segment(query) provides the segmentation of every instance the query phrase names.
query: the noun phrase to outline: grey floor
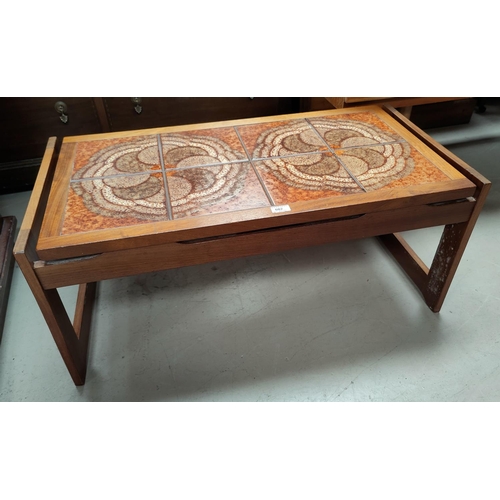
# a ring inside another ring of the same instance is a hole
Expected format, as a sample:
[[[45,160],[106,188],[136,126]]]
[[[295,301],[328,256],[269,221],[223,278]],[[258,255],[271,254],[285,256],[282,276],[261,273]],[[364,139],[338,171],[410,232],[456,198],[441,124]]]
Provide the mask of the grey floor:
[[[494,183],[441,312],[435,315],[425,305],[416,289],[374,238],[108,281],[100,283],[92,328],[87,381],[84,387],[74,387],[35,301],[19,269],[15,268],[0,354],[0,401],[500,401],[500,104],[490,104],[485,114],[475,114],[469,124],[428,132]],[[408,239],[428,265],[438,242],[441,227],[406,233]],[[30,192],[0,196],[0,214],[22,218]],[[61,290],[65,302],[72,308],[76,290],[72,287]]]

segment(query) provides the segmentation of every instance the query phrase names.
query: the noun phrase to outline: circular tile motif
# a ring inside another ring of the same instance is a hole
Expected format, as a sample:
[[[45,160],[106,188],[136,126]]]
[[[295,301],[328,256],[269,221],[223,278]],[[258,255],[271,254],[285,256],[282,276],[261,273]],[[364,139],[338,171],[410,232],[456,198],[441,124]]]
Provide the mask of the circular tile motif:
[[[302,153],[311,153],[326,149],[325,144],[318,135],[310,126],[307,122],[301,121],[279,126],[267,130],[262,133],[257,140],[253,153],[253,158],[264,158],[294,155]]]
[[[93,154],[86,165],[76,171],[73,175],[74,180],[79,179],[99,177],[104,177],[112,175],[137,173],[160,169],[160,161],[158,149],[158,143],[155,136],[151,136],[145,138],[139,139],[129,142],[114,144],[104,148]]]
[[[246,168],[241,164],[225,164],[225,165],[176,170],[168,173],[167,180],[173,212],[184,216],[193,215],[202,207],[226,202],[240,194],[244,187]]]
[[[87,209],[96,214],[117,218],[132,217],[145,220],[165,220],[167,212],[165,191],[162,173],[151,171],[159,167],[160,162],[157,136],[106,147],[93,155],[85,166],[76,171],[73,177],[72,187],[76,194],[81,196]],[[240,193],[244,185],[244,176],[240,173],[240,163],[228,164],[244,157],[242,153],[236,151],[223,141],[215,137],[195,135],[170,134],[161,136],[163,154],[166,164],[177,168],[169,168],[168,183],[172,207],[176,212],[195,213],[197,205],[207,205],[224,202]],[[200,168],[186,168],[223,162],[223,165]]]
[[[360,188],[341,165],[339,161],[331,155],[323,154],[311,154],[311,155],[281,158],[275,158],[263,160],[262,162],[277,180],[290,187],[312,191],[339,191],[345,193],[351,193],[360,192]]]
[[[101,149],[91,157],[86,165],[76,171],[73,176],[73,181],[71,186],[76,194],[81,196],[87,209],[95,214],[117,218],[132,217],[143,220],[164,220],[167,216],[165,192],[162,174],[158,172],[150,172],[160,168],[157,137],[151,136],[124,143],[116,144]]]
[[[340,157],[343,163],[367,190],[379,189],[393,182],[411,174],[414,169],[414,161],[411,157],[411,147],[406,143],[395,143],[376,146],[370,146],[362,148],[353,148],[343,150]]]
[[[398,137],[374,125],[353,120],[318,119],[310,120],[325,141],[332,146],[346,148],[345,150],[335,150],[342,164],[335,157],[317,152],[324,144],[307,123],[296,123],[280,126],[264,132],[258,139],[254,157],[266,158],[263,162],[279,180],[289,186],[307,190],[337,190],[345,193],[358,192],[359,189],[342,165],[346,166],[365,188],[376,189],[408,175],[413,171],[414,165],[410,148],[406,143],[395,143]]]
[[[187,167],[192,167],[213,164],[232,162],[247,158],[242,152],[236,150],[222,140],[216,137],[193,134],[168,134],[162,136],[162,146],[165,163],[165,167],[173,166],[178,168]]]
[[[141,174],[138,175],[85,180],[71,183],[71,186],[77,195],[81,196],[87,209],[96,214],[116,218],[132,217],[143,220],[165,220],[167,216],[165,192],[162,175]]]
[[[394,142],[401,139],[398,135],[367,122],[349,119],[341,119],[313,118],[311,122],[328,144],[335,148],[344,148],[385,143]]]

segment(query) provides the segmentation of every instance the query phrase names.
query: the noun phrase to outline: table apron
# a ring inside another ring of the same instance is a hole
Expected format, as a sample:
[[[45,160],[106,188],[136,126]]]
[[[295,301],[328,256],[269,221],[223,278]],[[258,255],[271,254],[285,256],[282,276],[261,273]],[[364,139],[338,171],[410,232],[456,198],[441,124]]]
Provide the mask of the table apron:
[[[170,269],[242,257],[271,253],[347,240],[364,238],[434,226],[464,222],[468,220],[475,205],[473,197],[460,202],[438,205],[426,205],[362,215],[356,217],[287,226],[230,235],[123,250],[114,251],[81,258],[53,261],[35,261],[35,271],[43,287],[49,289]]]

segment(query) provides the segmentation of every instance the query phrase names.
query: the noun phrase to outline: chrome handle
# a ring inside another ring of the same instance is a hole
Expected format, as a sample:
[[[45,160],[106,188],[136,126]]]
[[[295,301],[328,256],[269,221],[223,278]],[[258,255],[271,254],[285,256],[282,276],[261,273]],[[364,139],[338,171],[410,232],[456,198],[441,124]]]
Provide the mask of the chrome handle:
[[[59,117],[62,122],[66,124],[68,121],[67,108],[67,106],[65,102],[61,101],[57,101],[54,106],[56,111],[58,112],[60,116]]]
[[[142,98],[138,97],[135,97],[131,98],[132,103],[136,105],[135,106],[134,108],[137,114],[139,114],[142,112],[142,108],[141,104],[142,102]]]

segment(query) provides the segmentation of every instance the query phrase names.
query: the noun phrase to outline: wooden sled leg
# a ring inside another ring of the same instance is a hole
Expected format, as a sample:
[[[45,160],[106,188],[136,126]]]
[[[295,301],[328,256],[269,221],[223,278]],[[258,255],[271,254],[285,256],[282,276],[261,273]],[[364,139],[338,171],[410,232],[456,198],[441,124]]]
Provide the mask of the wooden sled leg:
[[[432,311],[439,312],[458,266],[463,250],[460,251],[460,236],[467,223],[445,226],[442,237],[430,269],[426,266],[400,234],[391,234],[380,236],[379,239],[401,266],[422,294],[425,301]]]
[[[447,225],[444,230],[441,239],[428,275],[428,281],[426,290],[424,294],[426,302],[434,312],[438,312],[441,308],[458,266],[465,249],[470,233],[468,230],[469,223],[466,222],[457,224]]]
[[[475,207],[468,221],[460,223],[446,225],[444,229],[430,269],[422,262],[400,234],[379,236],[379,239],[396,259],[422,293],[427,305],[435,312],[439,312],[441,308],[456,271],[485,200],[489,188],[489,184],[478,193]]]
[[[72,324],[57,289],[44,290],[40,283],[31,264],[24,254],[16,254],[16,259],[28,283],[44,317],[50,331],[75,385],[79,386],[85,384],[92,307],[94,302],[96,283],[80,285],[77,300],[74,323]]]
[[[435,312],[439,312],[441,308],[475,224],[480,207],[476,203],[476,208],[468,222],[446,225],[441,238],[430,269],[425,265],[411,248],[401,235],[397,234],[381,235],[379,239],[399,263],[422,293],[427,305]]]
[[[55,138],[50,138],[48,143],[44,157],[42,161],[34,188],[14,248],[14,256],[37,302],[69,372],[76,385],[83,385],[86,377],[88,348],[92,308],[96,289],[96,283],[80,285],[78,295],[74,320],[72,324],[57,289],[44,289],[38,278],[34,263],[39,260],[36,250],[36,244],[48,197],[58,155],[59,148]]]
[[[380,237],[381,241],[397,260],[422,293],[427,304],[433,312],[439,312],[441,308],[478,217],[483,207],[491,185],[488,180],[458,157],[447,150],[428,135],[391,107],[383,108],[398,122],[421,140],[437,154],[443,158],[468,179],[476,185],[476,191],[474,195],[475,205],[468,221],[460,223],[446,225],[432,263],[429,270],[400,235],[385,235]]]
[[[96,293],[97,283],[90,283],[79,285],[75,314],[73,325],[77,336],[81,341],[86,336],[88,341],[88,339],[90,328],[91,315]]]

